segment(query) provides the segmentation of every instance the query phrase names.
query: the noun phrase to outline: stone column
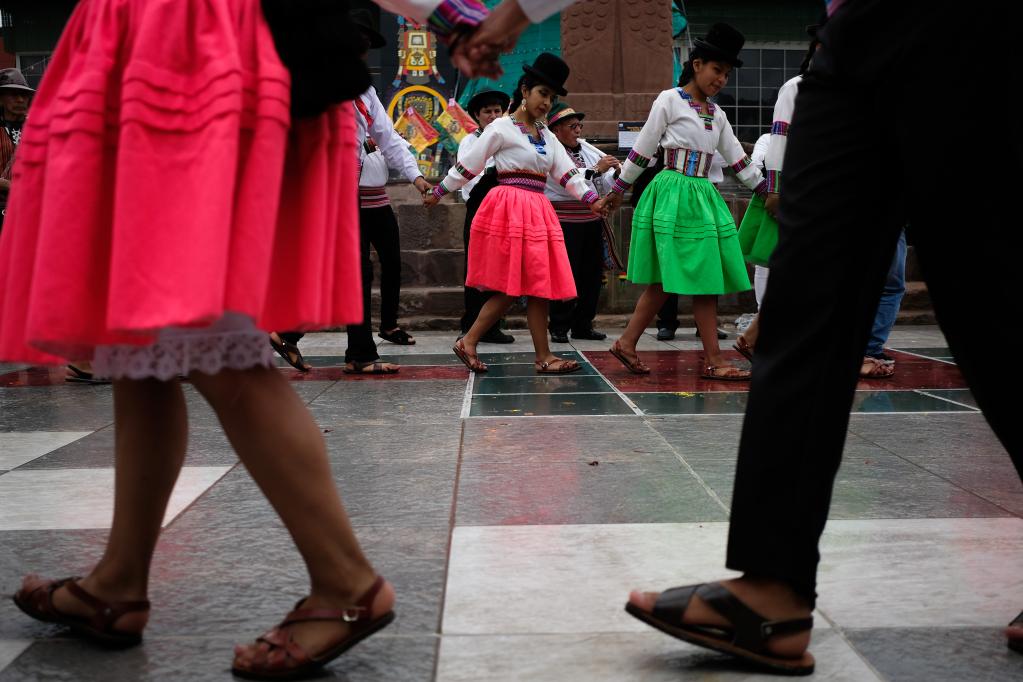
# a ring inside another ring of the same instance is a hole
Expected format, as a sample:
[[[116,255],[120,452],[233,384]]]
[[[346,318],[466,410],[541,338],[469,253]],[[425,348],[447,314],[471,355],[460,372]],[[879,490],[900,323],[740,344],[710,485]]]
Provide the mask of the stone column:
[[[564,100],[574,108],[586,114],[586,137],[616,138],[618,120],[637,121],[646,120],[651,104],[659,92],[673,86],[672,27],[670,0],[582,0],[563,12],[561,19],[562,58],[570,65],[571,73],[566,85],[569,94]]]

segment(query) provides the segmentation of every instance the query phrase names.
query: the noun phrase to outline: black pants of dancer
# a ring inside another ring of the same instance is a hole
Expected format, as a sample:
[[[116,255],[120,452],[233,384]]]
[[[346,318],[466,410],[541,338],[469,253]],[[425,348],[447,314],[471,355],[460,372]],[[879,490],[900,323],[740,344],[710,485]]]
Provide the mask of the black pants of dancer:
[[[678,312],[679,298],[678,294],[669,294],[665,302],[658,312],[657,319],[657,329],[668,329],[674,332],[678,329],[679,325]]]
[[[473,188],[466,203],[466,214],[463,229],[465,264],[465,269],[468,273],[468,259],[471,223],[474,217],[487,193],[497,185],[496,173],[491,172],[485,174]],[[484,304],[492,296],[494,292],[485,292],[472,287],[464,286],[464,313],[460,322],[461,332],[466,333],[476,320]],[[500,320],[488,332],[500,330]]]
[[[569,301],[552,301],[550,305],[550,315],[549,328],[551,332],[567,333],[570,329],[573,333],[584,333],[590,331],[597,311],[604,267],[603,262],[603,225],[601,221],[591,221],[584,223],[561,222],[561,226],[577,292],[577,298]]]
[[[928,145],[945,138],[949,126],[972,128],[970,115],[954,123],[934,111],[952,83],[966,84],[978,96],[995,91],[999,74],[1020,72],[1009,68],[1018,18],[1004,16],[1019,10],[977,6],[966,12],[949,2],[848,0],[823,30],[823,45],[799,90],[781,182],[780,241],[770,263],[771,275],[761,313],[761,325],[734,486],[727,567],[785,582],[813,604],[815,599],[818,543],[827,518],[835,476],[839,466],[862,356],[902,225],[918,225],[916,249],[942,331],[984,415],[1023,477],[1023,424],[1013,392],[1023,381],[1023,365],[993,351],[987,320],[1019,318],[1021,311],[1018,295],[1019,226],[997,214],[999,203],[980,168],[998,168],[999,159],[1020,159],[1020,137],[1008,134],[997,143],[970,148],[970,170],[932,161]],[[986,60],[1000,67],[977,69],[975,61],[947,59],[950,26],[958,36],[985,35]]]
[[[381,273],[381,296],[380,329],[389,330],[397,327],[397,313],[400,291],[401,262],[398,226],[392,208],[388,206],[374,208],[361,208],[359,213],[360,223],[360,238],[364,317],[362,324],[347,326],[348,342],[345,357],[346,362],[370,362],[380,359],[373,337],[371,307],[371,292],[373,276],[373,267],[370,258],[370,247],[376,249]]]

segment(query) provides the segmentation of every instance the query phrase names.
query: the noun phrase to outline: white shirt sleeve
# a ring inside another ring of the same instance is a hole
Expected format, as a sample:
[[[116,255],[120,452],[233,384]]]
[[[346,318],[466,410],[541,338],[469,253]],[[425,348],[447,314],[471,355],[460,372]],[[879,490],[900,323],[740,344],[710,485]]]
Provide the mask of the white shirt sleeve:
[[[446,194],[459,189],[484,171],[487,162],[501,147],[504,141],[501,132],[500,126],[492,124],[485,129],[483,133],[470,147],[464,155],[459,149],[457,161],[450,169],[445,178],[434,187],[433,192],[439,199]]]
[[[662,91],[652,105],[648,118],[638,136],[635,144],[630,152],[618,178],[615,182],[614,191],[622,193],[629,188],[650,164],[669,122],[671,97],[678,97],[674,90]]]
[[[553,133],[544,130],[547,135],[547,149],[553,153],[553,164],[548,175],[565,188],[579,201],[587,203],[593,203],[600,197],[587,185],[584,173],[577,167],[565,148]]]
[[[578,0],[518,0],[519,6],[532,23],[539,23],[574,4]]]
[[[788,130],[795,108],[795,102],[801,77],[796,77],[786,82],[779,91],[778,96],[774,110],[770,145],[765,160],[765,165],[767,172],[768,192],[778,192],[780,188],[782,166],[787,143]]]
[[[759,167],[754,164],[734,134],[732,128],[723,111],[719,109],[720,117],[714,122],[720,124],[720,134],[717,149],[723,161],[735,171],[737,179],[754,192],[763,193],[766,189],[766,185]]]
[[[768,132],[759,137],[750,156],[752,163],[758,167],[763,166],[771,141],[771,136]]]
[[[413,182],[422,175],[419,169],[417,161],[409,149],[409,144],[395,130],[390,118],[376,94],[375,89],[371,87],[365,95],[364,100],[369,99],[368,108],[372,117],[372,123],[369,127],[369,133],[383,154],[390,168],[400,171],[409,182]]]

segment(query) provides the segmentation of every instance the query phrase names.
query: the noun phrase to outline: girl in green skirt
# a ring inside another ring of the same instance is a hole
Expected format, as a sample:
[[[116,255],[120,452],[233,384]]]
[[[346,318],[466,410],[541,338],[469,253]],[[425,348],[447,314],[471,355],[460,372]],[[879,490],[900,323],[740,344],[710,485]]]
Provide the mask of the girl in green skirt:
[[[767,188],[759,169],[754,166],[733,133],[724,111],[708,101],[726,85],[731,68],[742,66],[738,56],[744,42],[742,34],[726,24],[714,24],[705,38],[697,41],[676,88],[660,93],[612,191],[617,201],[649,164],[658,146],[663,149],[665,167],[646,188],[634,212],[627,276],[630,282],[648,284],[624,333],[610,350],[632,373],[645,374],[651,372],[636,353],[636,343],[670,293],[694,296],[693,309],[705,354],[702,377],[719,380],[749,380],[750,371],[734,366],[724,358],[717,340],[717,296],[751,289],[735,225],[729,209],[706,176],[715,153],[720,154],[745,185],[762,194]]]

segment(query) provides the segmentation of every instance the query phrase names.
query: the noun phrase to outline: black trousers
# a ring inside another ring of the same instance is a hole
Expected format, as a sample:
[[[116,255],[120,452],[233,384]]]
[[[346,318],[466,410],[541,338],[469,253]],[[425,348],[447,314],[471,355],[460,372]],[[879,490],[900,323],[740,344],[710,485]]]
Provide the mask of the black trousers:
[[[982,4],[965,13],[950,2],[848,0],[823,30],[823,45],[800,88],[785,159],[781,186],[780,241],[770,263],[771,275],[761,313],[761,325],[734,486],[727,567],[786,582],[811,602],[815,600],[818,543],[827,518],[835,476],[839,466],[863,352],[901,228],[911,222],[916,228],[916,249],[942,331],[987,420],[1023,477],[1023,434],[1017,400],[1008,393],[1023,382],[1023,365],[992,351],[986,320],[1017,318],[1023,311],[1018,296],[1019,227],[998,216],[998,201],[980,168],[996,168],[999,159],[1020,159],[1020,137],[1009,135],[985,148],[970,147],[970,169],[959,170],[928,157],[951,128],[971,128],[971,116],[950,118],[937,112],[948,86],[962,84],[978,97],[995,90],[1000,73],[1019,83],[1019,71],[1008,66],[1015,53],[1011,34],[1019,20],[1005,15],[1019,10]],[[947,59],[949,26],[962,36],[985,34],[986,59],[999,67],[980,70],[972,59]]]
[[[463,229],[465,270],[467,273],[471,223],[487,193],[497,185],[496,173],[491,172],[484,175],[472,190],[466,204],[466,214]],[[485,292],[472,287],[464,286],[464,313],[460,322],[461,332],[466,333],[476,320],[484,304],[492,296],[494,292]],[[500,320],[488,332],[500,330]]]
[[[679,327],[678,310],[679,298],[678,294],[669,294],[665,302],[658,312],[657,319],[657,329],[668,329],[675,332]]]
[[[590,330],[597,312],[604,267],[603,258],[602,221],[591,221],[584,223],[561,222],[561,226],[577,292],[577,298],[569,301],[551,301],[549,313],[549,328],[551,332],[563,332],[584,333]]]
[[[381,271],[380,284],[381,298],[380,329],[389,330],[397,327],[397,313],[400,291],[401,264],[398,226],[392,208],[388,206],[374,208],[360,208],[360,240],[364,315],[362,324],[347,326],[348,342],[345,357],[345,362],[371,362],[380,358],[373,337],[371,307],[371,292],[373,277],[373,266],[370,257],[370,247],[376,250]]]

